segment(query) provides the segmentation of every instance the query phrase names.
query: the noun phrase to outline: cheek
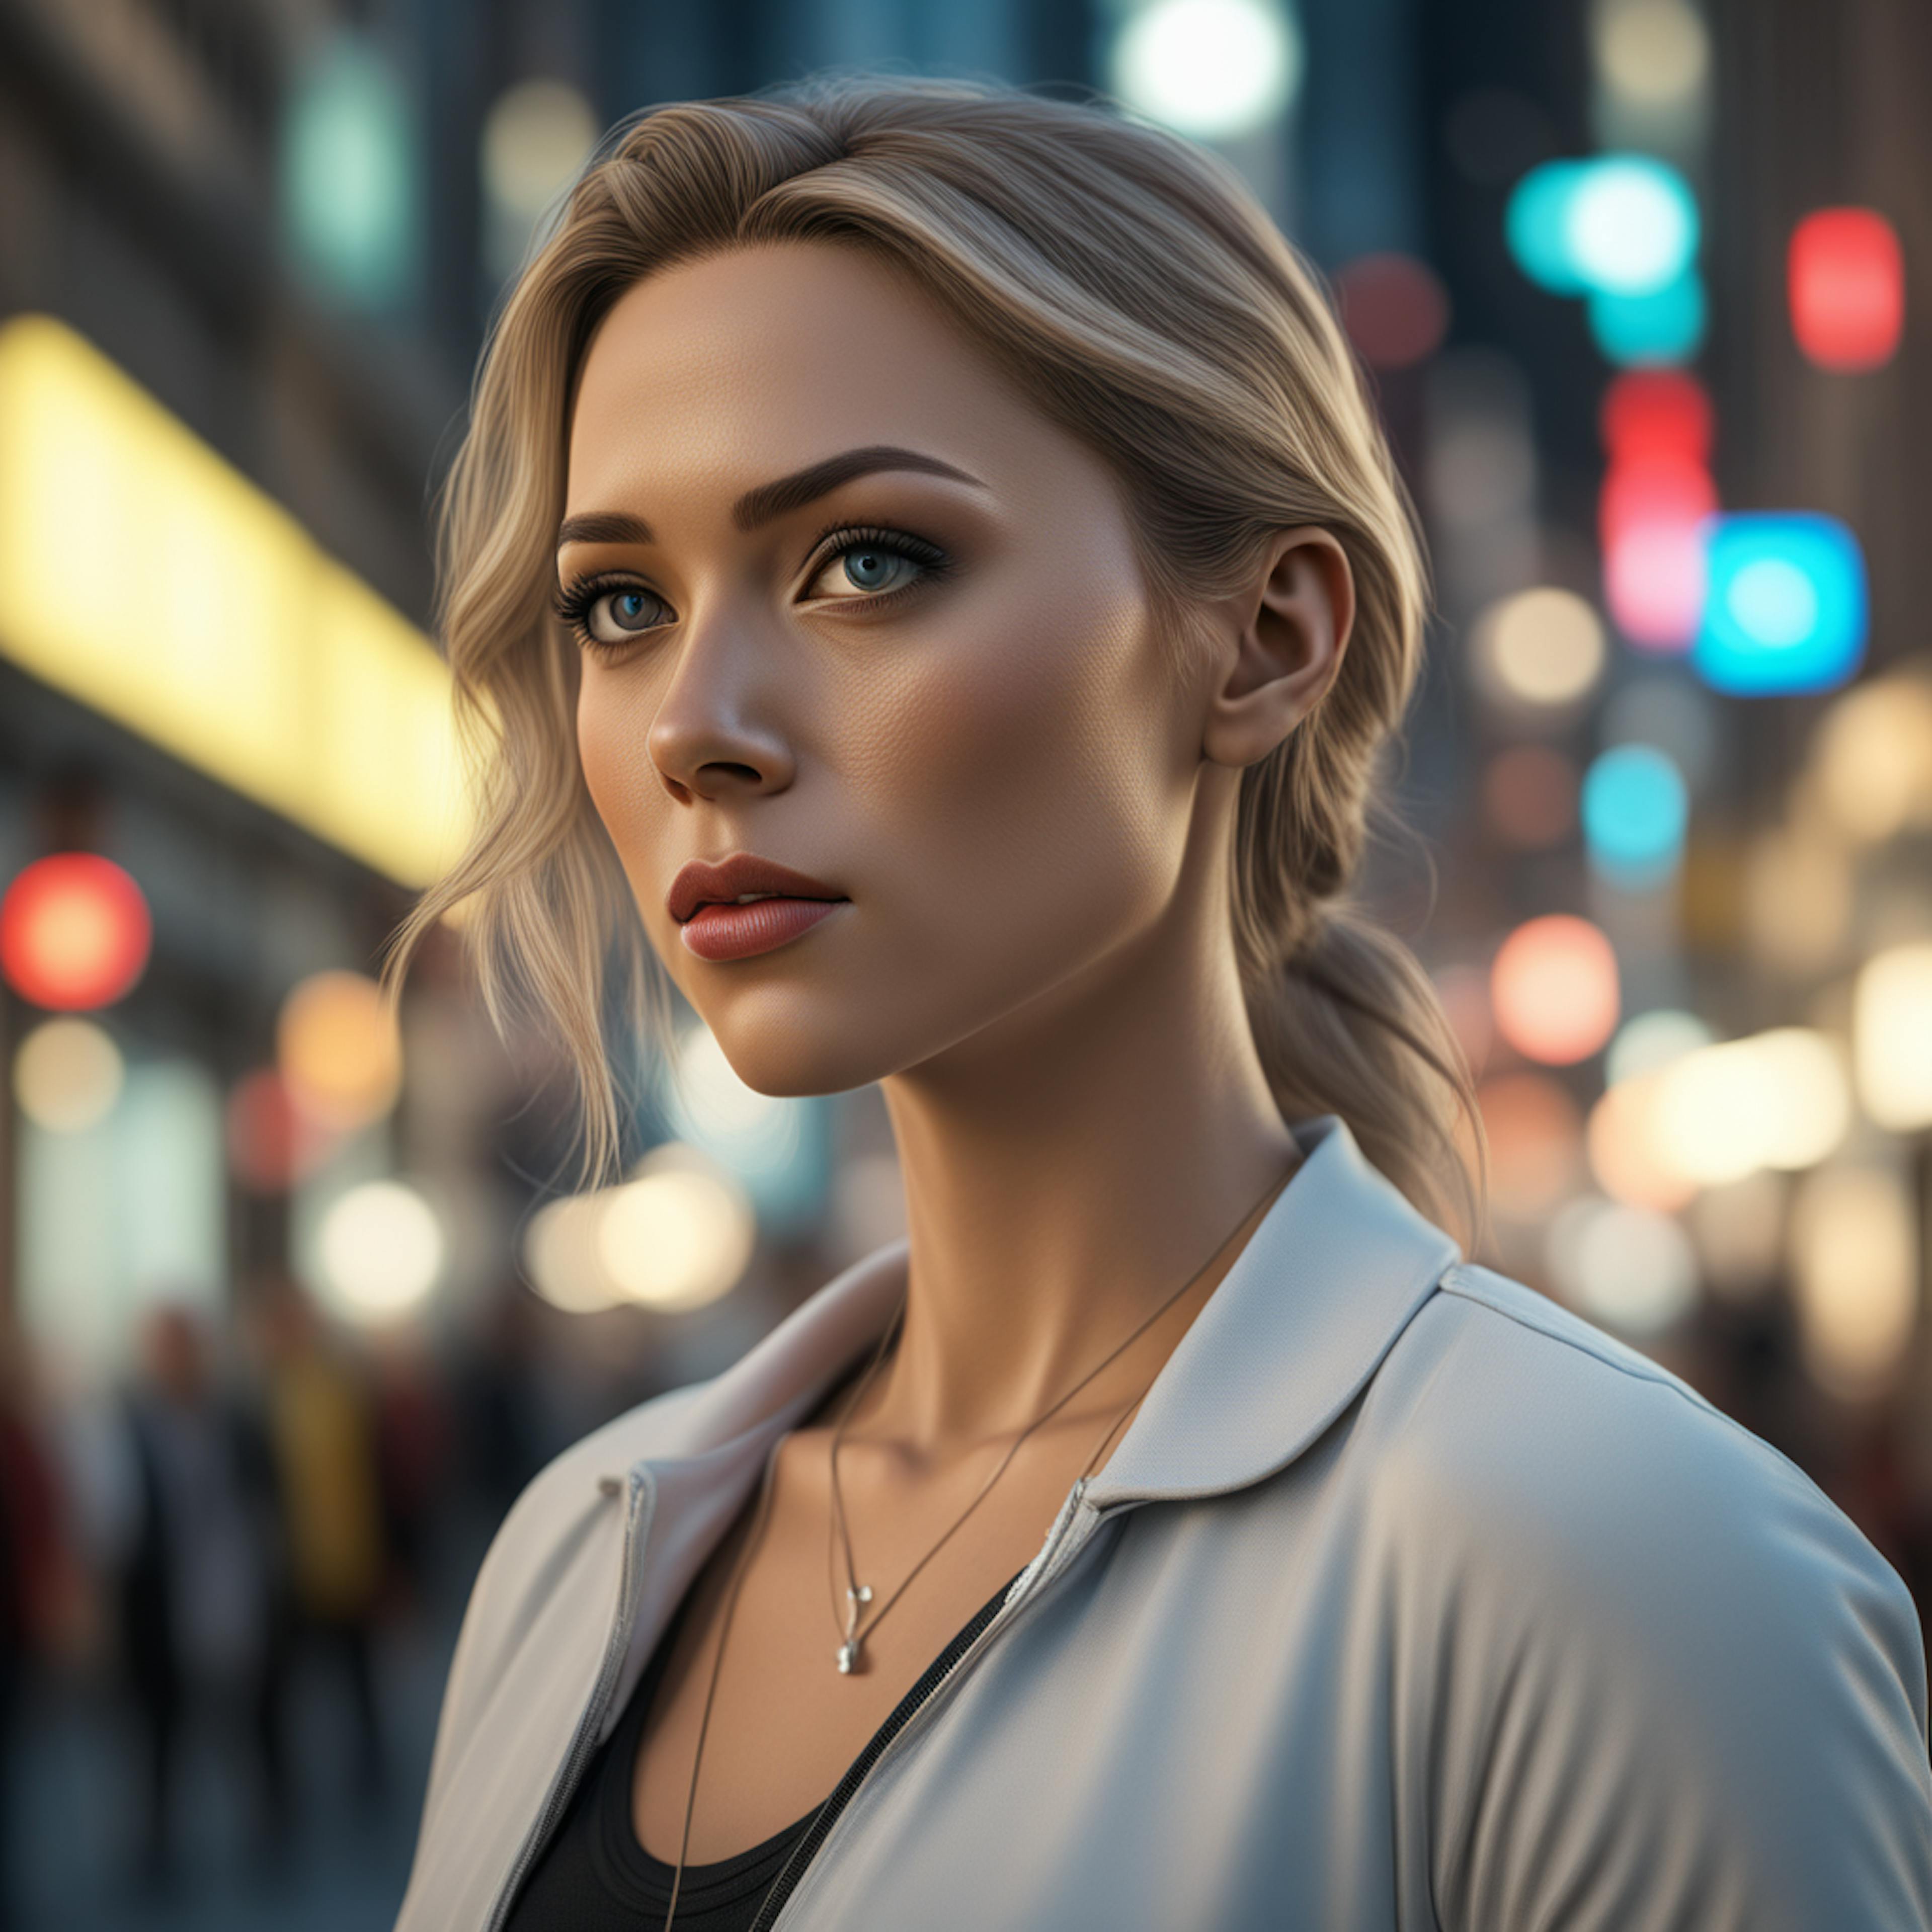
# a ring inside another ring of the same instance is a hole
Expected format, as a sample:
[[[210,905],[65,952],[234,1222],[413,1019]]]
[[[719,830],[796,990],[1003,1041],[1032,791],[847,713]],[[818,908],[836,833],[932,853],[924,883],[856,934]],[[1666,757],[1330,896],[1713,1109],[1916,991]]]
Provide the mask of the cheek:
[[[881,856],[928,961],[945,949],[1064,951],[1143,913],[1166,866],[1167,748],[1147,619],[1139,600],[1101,590],[1091,596],[1025,597],[962,616],[957,627],[873,683],[869,700],[854,709],[872,727],[844,763],[869,818],[892,842]]]
[[[598,674],[586,668],[581,682],[576,710],[577,746],[585,782],[596,808],[628,871],[642,855],[642,842],[664,794],[656,780],[647,748],[652,704],[641,680]]]
[[[647,943],[673,981],[689,997],[696,997],[687,980],[694,962],[680,943],[662,899],[670,876],[691,854],[688,833],[680,835],[676,805],[667,792],[649,750],[650,728],[662,698],[661,680],[648,678],[634,665],[623,674],[585,669],[576,710],[578,748],[586,789],[626,876]]]

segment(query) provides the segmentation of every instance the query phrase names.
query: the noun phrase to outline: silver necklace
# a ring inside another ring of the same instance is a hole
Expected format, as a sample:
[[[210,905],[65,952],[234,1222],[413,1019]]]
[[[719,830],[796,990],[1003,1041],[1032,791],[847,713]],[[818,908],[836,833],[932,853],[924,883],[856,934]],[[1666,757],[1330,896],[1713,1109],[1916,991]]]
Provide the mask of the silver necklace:
[[[694,1754],[676,1864],[664,1922],[664,1932],[671,1932],[686,1862],[700,1767],[728,1634],[746,1570],[766,1526],[779,1454],[790,1432],[775,1440],[766,1460],[754,1516],[728,1581]],[[970,1504],[904,1580],[861,1632],[855,1613],[847,1627],[846,1644],[855,1646],[848,1658],[842,1648],[838,1668],[848,1674],[858,1660],[857,1646],[898,1599],[908,1584],[983,1499],[1025,1438],[1078,1393],[1194,1286],[1261,1207],[1292,1178],[1292,1168],[1263,1195],[1206,1262],[1114,1348],[1022,1432]],[[850,1596],[858,1609],[871,1601],[870,1589],[859,1596],[837,1476],[836,1450],[844,1426],[903,1319],[903,1297],[867,1368],[842,1411],[833,1437],[831,1472],[834,1519],[844,1544]],[[1159,1370],[1112,1420],[1079,1474],[1076,1484],[1095,1468],[1114,1437],[1158,1378]]]
[[[867,1616],[875,1592],[859,1580],[838,1472],[838,1454],[850,1419],[884,1358],[887,1346],[903,1321],[904,1297],[867,1368],[845,1405],[832,1434],[829,1450],[831,1508],[828,1533],[828,1574],[832,1578],[834,1622],[842,1631],[835,1660],[840,1674],[856,1674],[863,1669],[863,1644],[923,1569],[973,1515],[1005,1472],[1024,1443],[1130,1347],[1199,1282],[1266,1202],[1286,1184],[1286,1175],[1274,1181],[1200,1268],[1157,1306],[1124,1339],[1020,1432],[968,1505],[908,1571],[889,1597]],[[845,1580],[844,1610],[839,1610],[836,1576],[832,1572],[835,1542],[842,1548]],[[1130,1411],[1143,1399],[1144,1390],[1128,1406]]]

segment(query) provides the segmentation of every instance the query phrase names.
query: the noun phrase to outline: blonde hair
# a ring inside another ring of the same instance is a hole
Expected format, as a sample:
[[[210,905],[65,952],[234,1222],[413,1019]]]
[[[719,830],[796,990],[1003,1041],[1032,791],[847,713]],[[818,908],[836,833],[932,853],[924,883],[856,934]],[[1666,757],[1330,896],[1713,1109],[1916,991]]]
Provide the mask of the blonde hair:
[[[1257,1051],[1286,1117],[1333,1112],[1348,1122],[1370,1160],[1436,1219],[1472,1222],[1475,1192],[1456,1144],[1460,1120],[1476,1126],[1468,1070],[1428,980],[1405,946],[1345,902],[1366,839],[1379,751],[1402,716],[1417,676],[1428,587],[1415,522],[1350,350],[1314,276],[1229,167],[1178,138],[1106,109],[992,86],[862,76],[804,82],[747,98],[678,104],[631,116],[608,134],[507,300],[479,364],[470,427],[439,501],[439,614],[478,808],[472,842],[397,933],[388,966],[392,985],[430,922],[459,904],[484,998],[498,1024],[526,1005],[561,1040],[583,1090],[586,1175],[609,1172],[620,1151],[619,1107],[602,1028],[607,993],[622,982],[634,1023],[663,1041],[669,994],[584,781],[574,745],[577,659],[550,615],[554,535],[562,515],[569,404],[590,336],[622,291],[665,266],[742,245],[816,240],[872,249],[926,289],[1048,417],[1099,453],[1124,482],[1148,579],[1184,648],[1190,613],[1250,578],[1273,532],[1325,525],[1347,552],[1357,591],[1355,624],[1333,687],[1280,748],[1242,774],[1230,886],[1233,930]]]

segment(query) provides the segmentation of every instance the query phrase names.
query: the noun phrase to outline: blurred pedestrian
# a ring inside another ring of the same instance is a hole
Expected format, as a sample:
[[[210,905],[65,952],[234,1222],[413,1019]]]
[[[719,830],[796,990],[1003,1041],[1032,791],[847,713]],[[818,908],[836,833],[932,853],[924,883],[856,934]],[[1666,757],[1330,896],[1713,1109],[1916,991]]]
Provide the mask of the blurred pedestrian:
[[[13,1760],[22,1697],[32,1666],[68,1649],[80,1610],[79,1582],[63,1520],[64,1500],[54,1460],[44,1436],[23,1341],[10,1325],[0,1328],[0,1929],[16,1923],[16,1874],[13,1838]]]
[[[366,1373],[326,1330],[300,1286],[286,1276],[272,1276],[255,1284],[251,1312],[262,1362],[263,1391],[287,1557],[286,1615],[276,1630],[271,1676],[278,1718],[304,1659],[320,1656],[339,1668],[346,1679],[357,1726],[356,1793],[372,1803],[386,1789],[387,1755],[375,1682],[374,1636],[388,1574],[376,1412]]]
[[[452,1456],[452,1420],[442,1381],[419,1333],[410,1328],[377,1337],[372,1362],[380,1482],[387,1556],[387,1600],[392,1610],[406,1612],[422,1604],[433,1560],[433,1541],[439,1515],[448,1499]]]
[[[133,1512],[118,1563],[122,1646],[135,1704],[145,1735],[147,1779],[140,1867],[151,1883],[166,1884],[176,1873],[174,1821],[183,1734],[204,1716],[256,1770],[251,1788],[260,1851],[273,1855],[285,1839],[288,1820],[286,1782],[274,1742],[267,1668],[278,1539],[272,1482],[261,1430],[245,1402],[218,1379],[200,1317],[190,1307],[168,1303],[152,1310],[142,1329],[140,1376],[121,1405],[131,1466]]]

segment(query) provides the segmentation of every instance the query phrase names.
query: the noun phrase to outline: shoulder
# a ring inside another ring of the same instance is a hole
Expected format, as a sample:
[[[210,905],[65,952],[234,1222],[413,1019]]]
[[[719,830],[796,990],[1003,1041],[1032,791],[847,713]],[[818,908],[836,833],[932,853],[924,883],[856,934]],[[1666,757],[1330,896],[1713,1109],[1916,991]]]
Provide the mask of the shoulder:
[[[1900,1579],[1845,1514],[1795,1465],[1660,1366],[1531,1289],[1478,1267],[1454,1267],[1403,1331],[1364,1405],[1369,1505],[1383,1570],[1409,1614],[1396,1638],[1412,1682],[1430,1686],[1419,1721],[1444,1725],[1457,1759],[1437,1789],[1445,1843],[1460,1847],[1441,1876],[1445,1889],[1500,1910],[1496,1887],[1558,1884],[1534,1834],[1582,1832],[1561,1794],[1597,1792],[1606,1823],[1562,1869],[1654,1862],[1690,1846],[1739,1898],[1774,1884],[1822,1916],[1798,1923],[1916,1924],[1905,1898],[1932,1910],[1932,1768],[1928,1768],[1925,1656],[1916,1608]]]
[[[1460,1538],[1474,1540],[1466,1556],[1502,1540],[1528,1580],[1561,1588],[1568,1581],[1621,1603],[1631,1617],[1675,1614],[1684,1590],[1724,1598],[1774,1583],[1786,1593],[1845,1597],[1884,1622],[1917,1621],[1902,1581],[1842,1511],[1787,1457],[1719,1410],[1679,1376],[1532,1289],[1478,1266],[1451,1268],[1393,1350],[1376,1388],[1388,1486],[1440,1526],[1450,1554]],[[1924,1701],[1922,1654],[1916,1694]]]

